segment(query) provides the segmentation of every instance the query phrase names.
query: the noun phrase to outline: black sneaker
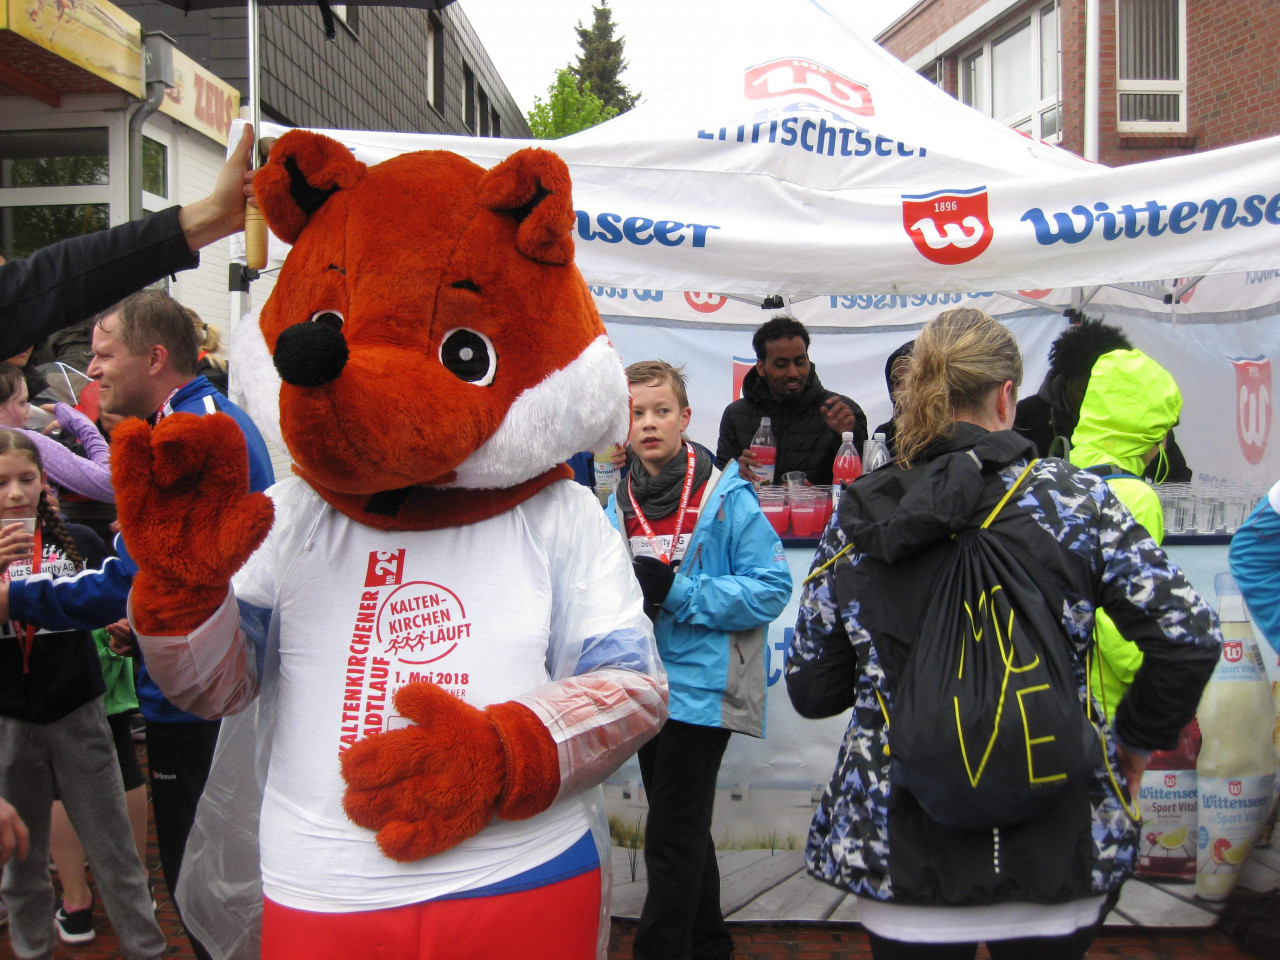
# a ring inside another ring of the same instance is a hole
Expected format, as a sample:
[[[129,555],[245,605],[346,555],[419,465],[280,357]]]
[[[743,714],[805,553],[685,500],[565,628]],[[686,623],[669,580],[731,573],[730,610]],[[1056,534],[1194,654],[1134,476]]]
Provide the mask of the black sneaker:
[[[91,903],[84,908],[68,912],[64,910],[63,900],[58,898],[54,915],[54,925],[61,941],[68,944],[81,944],[91,942],[97,936],[93,926],[93,902],[91,893]]]

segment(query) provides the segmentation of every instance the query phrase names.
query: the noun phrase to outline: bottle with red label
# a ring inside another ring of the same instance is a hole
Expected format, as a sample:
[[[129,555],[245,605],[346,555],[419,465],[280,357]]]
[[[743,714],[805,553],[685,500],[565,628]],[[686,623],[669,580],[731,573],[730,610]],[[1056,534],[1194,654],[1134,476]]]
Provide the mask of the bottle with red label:
[[[1198,797],[1197,778],[1197,760],[1201,745],[1201,735],[1197,722],[1193,720],[1180,734],[1177,746],[1171,750],[1153,752],[1143,775],[1139,792],[1139,807],[1142,819],[1142,830],[1136,874],[1153,879],[1191,881],[1195,879],[1197,856],[1196,846]]]
[[[772,484],[774,480],[777,453],[776,444],[771,428],[771,418],[762,416],[759,427],[750,444],[750,451],[756,461],[755,473],[760,477],[761,484]]]
[[[844,487],[859,477],[862,472],[862,462],[856,448],[851,431],[844,431],[842,435],[842,443],[837,452],[833,465],[833,478],[832,499],[833,507],[838,508],[839,499]]]

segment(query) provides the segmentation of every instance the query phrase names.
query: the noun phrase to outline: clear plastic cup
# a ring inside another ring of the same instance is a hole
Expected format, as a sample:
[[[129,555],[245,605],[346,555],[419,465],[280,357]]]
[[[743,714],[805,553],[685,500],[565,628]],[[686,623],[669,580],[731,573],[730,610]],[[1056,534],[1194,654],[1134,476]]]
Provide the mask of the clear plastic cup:
[[[787,528],[790,515],[790,508],[787,496],[787,492],[784,488],[764,486],[757,491],[761,508],[774,531],[781,537]]]
[[[796,537],[814,537],[821,529],[823,507],[817,491],[811,487],[803,487],[787,492],[791,510],[791,524]]]

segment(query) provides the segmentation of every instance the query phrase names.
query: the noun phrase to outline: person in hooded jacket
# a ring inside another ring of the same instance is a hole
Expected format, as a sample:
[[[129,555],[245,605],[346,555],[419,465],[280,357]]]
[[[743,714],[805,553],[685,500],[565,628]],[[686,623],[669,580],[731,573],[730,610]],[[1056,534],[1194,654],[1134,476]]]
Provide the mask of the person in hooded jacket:
[[[709,453],[683,437],[691,415],[682,371],[662,361],[643,361],[627,367],[632,409],[627,476],[607,503],[606,514],[625,539],[668,677],[670,717],[659,733],[640,748],[638,758],[649,807],[643,848],[649,884],[634,940],[635,960],[732,960],[734,943],[721,914],[719,874],[711,831],[717,775],[731,732],[764,737],[765,666],[764,647],[766,626],[781,614],[791,596],[792,580],[781,542],[762,512],[753,489],[731,461],[722,472],[713,466]]]
[[[1036,461],[988,530],[1027,551],[1068,601],[1054,608],[1083,712],[1087,706],[1086,662],[1097,609],[1105,609],[1146,655],[1145,665],[1119,704],[1114,725],[1100,726],[1105,762],[1076,784],[1046,813],[1019,824],[978,831],[949,829],[930,819],[911,792],[896,787],[890,772],[891,731],[897,681],[953,549],[953,535],[975,528],[1001,494],[1017,484],[1035,449],[1011,429],[1022,365],[1016,342],[1005,328],[977,309],[947,310],[926,325],[917,338],[899,416],[898,461],[855,481],[842,497],[838,519],[826,529],[801,595],[801,607],[787,661],[786,680],[793,705],[805,717],[823,717],[854,709],[833,775],[814,816],[806,847],[806,868],[817,878],[855,894],[876,960],[975,957],[978,942],[986,941],[991,957],[1082,958],[1135,863],[1139,829],[1132,802],[1149,751],[1173,747],[1216,663],[1221,640],[1216,616],[1101,479],[1054,458]]]
[[[1139,350],[1115,350],[1095,361],[1073,435],[1070,462],[1101,477],[1158,546],[1164,540],[1164,520],[1160,500],[1151,486],[1140,478],[1149,463],[1163,459],[1165,438],[1179,419],[1183,397],[1170,373]],[[1090,685],[1109,720],[1114,718],[1116,708],[1143,661],[1141,649],[1127,641],[1105,611],[1096,612],[1095,653],[1090,666]],[[1163,478],[1157,469],[1157,483]]]
[[[722,469],[735,458],[744,476],[754,481],[757,463],[749,448],[763,417],[769,417],[778,450],[774,476],[779,482],[786,473],[800,471],[810,484],[831,484],[835,456],[842,442],[842,432],[852,432],[859,452],[867,438],[867,418],[859,406],[851,399],[824,388],[808,355],[810,337],[803,324],[791,317],[779,314],[758,327],[752,341],[758,363],[744,376],[741,398],[728,405],[722,415],[716,451],[716,465]]]

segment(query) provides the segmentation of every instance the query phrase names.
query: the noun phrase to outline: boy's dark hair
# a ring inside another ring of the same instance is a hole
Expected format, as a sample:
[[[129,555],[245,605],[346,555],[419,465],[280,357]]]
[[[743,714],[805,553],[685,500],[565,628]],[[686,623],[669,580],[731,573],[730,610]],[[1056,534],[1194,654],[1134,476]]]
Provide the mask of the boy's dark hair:
[[[1103,323],[1100,319],[1086,318],[1079,323],[1071,326],[1052,343],[1049,353],[1049,376],[1066,381],[1089,378],[1093,365],[1102,356],[1117,349],[1132,349],[1132,344],[1120,328]]]
[[[801,322],[792,317],[784,315],[776,315],[759,327],[753,336],[752,343],[758,361],[766,360],[767,350],[766,346],[770,341],[799,337],[804,343],[807,350],[811,341],[807,330]]]

